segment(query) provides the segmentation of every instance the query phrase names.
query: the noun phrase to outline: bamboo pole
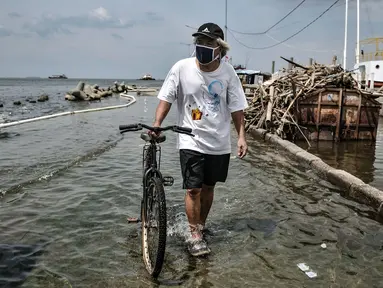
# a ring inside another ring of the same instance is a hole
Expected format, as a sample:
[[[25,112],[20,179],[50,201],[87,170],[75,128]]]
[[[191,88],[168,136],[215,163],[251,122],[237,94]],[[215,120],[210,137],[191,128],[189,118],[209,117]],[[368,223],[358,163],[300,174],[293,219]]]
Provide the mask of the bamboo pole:
[[[48,115],[32,118],[16,121],[8,123],[4,123],[0,124],[0,129],[23,124],[30,123],[43,120],[50,119],[63,116],[78,114],[83,113],[95,112],[107,110],[116,109],[127,107],[128,107],[136,102],[136,100],[134,96],[122,93],[121,92],[120,97],[130,100],[130,102],[126,104],[110,106],[97,108],[87,109],[74,111],[70,111],[64,112]]]

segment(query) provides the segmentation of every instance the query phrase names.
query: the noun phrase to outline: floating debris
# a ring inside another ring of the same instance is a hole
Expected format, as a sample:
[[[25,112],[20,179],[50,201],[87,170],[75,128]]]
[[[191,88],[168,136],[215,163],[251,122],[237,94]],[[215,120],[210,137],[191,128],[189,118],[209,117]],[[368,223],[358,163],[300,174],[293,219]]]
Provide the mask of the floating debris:
[[[310,268],[307,264],[303,263],[299,263],[298,265],[297,263],[298,268],[302,271],[306,273],[305,274],[310,278],[314,278],[317,277],[317,273],[310,269]]]

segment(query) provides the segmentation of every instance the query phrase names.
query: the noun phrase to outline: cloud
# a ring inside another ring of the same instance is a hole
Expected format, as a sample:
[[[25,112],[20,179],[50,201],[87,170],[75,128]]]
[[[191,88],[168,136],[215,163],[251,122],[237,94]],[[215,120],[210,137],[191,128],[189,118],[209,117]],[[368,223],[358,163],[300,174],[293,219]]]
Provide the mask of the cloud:
[[[124,39],[121,35],[114,33],[112,33],[111,36],[117,40],[124,40]]]
[[[152,12],[148,12],[139,19],[133,19],[127,20],[115,17],[113,17],[104,7],[99,7],[99,8],[92,10],[86,14],[74,16],[45,15],[31,23],[25,23],[24,28],[29,31],[37,34],[42,37],[47,37],[56,34],[69,34],[73,32],[68,28],[79,28],[102,29],[128,29],[140,25],[144,25],[164,20],[163,18]]]
[[[16,12],[11,12],[7,14],[9,15],[8,16],[11,18],[18,18],[22,17],[21,14],[20,14]]]
[[[0,38],[2,37],[6,37],[10,36],[14,34],[13,31],[10,30],[1,25],[0,26]]]

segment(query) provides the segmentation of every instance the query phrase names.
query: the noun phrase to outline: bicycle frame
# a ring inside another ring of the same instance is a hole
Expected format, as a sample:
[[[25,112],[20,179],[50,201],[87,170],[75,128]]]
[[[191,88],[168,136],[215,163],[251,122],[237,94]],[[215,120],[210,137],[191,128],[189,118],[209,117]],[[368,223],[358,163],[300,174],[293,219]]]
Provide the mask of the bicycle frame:
[[[159,143],[162,143],[151,137],[149,138],[140,136],[143,140],[147,141],[144,146],[143,151],[143,173],[142,177],[143,193],[143,197],[142,201],[144,205],[144,217],[148,218],[147,217],[147,211],[146,211],[148,196],[148,184],[149,180],[153,177],[159,178],[164,186],[169,186],[173,185],[174,179],[171,177],[163,177],[160,171],[161,149]],[[131,131],[137,131],[143,128],[158,132],[164,131],[171,130],[175,132],[189,135],[193,137],[192,130],[191,128],[183,127],[175,125],[159,128],[161,127],[151,127],[145,124],[141,123],[135,123],[137,124],[124,125],[120,125],[119,128],[120,132],[123,133]],[[151,156],[150,167],[145,167],[145,163],[146,161],[145,156],[149,155]],[[159,159],[157,163],[157,153],[159,154]],[[145,151],[149,151],[145,154]]]

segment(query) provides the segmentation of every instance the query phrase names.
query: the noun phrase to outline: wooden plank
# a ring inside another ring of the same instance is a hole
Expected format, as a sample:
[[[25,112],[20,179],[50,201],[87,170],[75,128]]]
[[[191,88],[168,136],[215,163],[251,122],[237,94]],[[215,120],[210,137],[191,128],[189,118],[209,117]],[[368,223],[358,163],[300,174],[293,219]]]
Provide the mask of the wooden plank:
[[[355,129],[356,133],[356,139],[359,139],[359,133],[360,117],[362,102],[362,100],[363,98],[361,93],[357,93],[359,94],[359,102],[357,114],[357,118],[356,131]]]
[[[321,91],[318,95],[318,101],[317,118],[316,125],[317,129],[317,140],[319,140],[319,136],[320,130],[319,132],[321,121],[320,122],[321,116],[321,107],[322,97],[322,93]]]
[[[336,130],[335,137],[335,141],[340,141],[339,133],[340,131],[340,126],[342,110],[343,94],[343,90],[340,89],[339,92],[338,113],[337,116]]]

